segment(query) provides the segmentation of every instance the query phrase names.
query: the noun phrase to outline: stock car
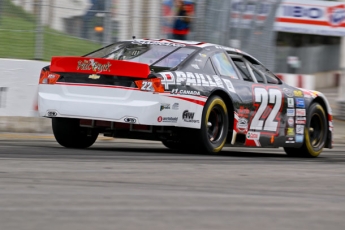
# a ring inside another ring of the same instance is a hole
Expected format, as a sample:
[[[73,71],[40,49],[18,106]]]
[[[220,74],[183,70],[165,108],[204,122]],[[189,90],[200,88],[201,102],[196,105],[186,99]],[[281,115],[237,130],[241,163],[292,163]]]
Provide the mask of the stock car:
[[[74,57],[52,57],[50,65],[42,68],[39,81],[38,104],[40,116],[52,119],[52,129],[57,142],[67,148],[87,148],[93,144],[100,133],[108,137],[153,140],[161,141],[166,147],[179,151],[199,151],[209,153],[219,152],[225,146],[272,148],[283,147],[288,156],[303,157],[317,157],[324,148],[332,148],[332,113],[328,101],[322,93],[290,86],[286,84],[254,57],[238,49],[202,42],[161,39],[133,39],[114,43],[83,56]]]

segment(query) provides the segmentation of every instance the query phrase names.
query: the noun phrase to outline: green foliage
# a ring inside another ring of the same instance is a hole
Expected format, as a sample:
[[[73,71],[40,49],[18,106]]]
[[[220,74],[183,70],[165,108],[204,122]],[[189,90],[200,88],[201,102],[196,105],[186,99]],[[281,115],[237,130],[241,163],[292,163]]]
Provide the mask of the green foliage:
[[[0,14],[0,58],[35,59],[36,33],[36,20],[34,16],[26,12],[22,9],[12,4],[9,0],[5,0],[3,3],[2,14]],[[43,46],[43,60],[49,61],[52,56],[80,56],[102,47],[100,44],[79,38],[70,36],[61,32],[56,31],[44,26],[44,35],[43,44],[37,44]]]

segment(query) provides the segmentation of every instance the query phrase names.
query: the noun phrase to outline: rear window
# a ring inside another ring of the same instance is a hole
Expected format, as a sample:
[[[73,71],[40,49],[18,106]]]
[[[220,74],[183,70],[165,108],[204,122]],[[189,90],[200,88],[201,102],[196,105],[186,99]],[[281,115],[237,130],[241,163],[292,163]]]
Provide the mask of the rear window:
[[[120,60],[136,62],[143,63],[155,66],[172,68],[178,65],[188,57],[192,53],[196,50],[191,48],[186,47],[180,48],[182,47],[167,46],[148,44],[119,43],[109,46],[88,55],[86,57],[94,57],[105,58],[115,60]]]

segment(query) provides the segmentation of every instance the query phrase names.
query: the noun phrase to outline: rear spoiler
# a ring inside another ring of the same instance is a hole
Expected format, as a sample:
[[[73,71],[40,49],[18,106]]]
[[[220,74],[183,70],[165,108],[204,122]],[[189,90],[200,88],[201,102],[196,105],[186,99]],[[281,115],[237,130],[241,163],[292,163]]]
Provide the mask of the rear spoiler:
[[[96,74],[109,75],[122,76],[140,78],[148,78],[150,71],[149,65],[141,63],[125,61],[115,60],[100,58],[78,57],[52,57],[51,61],[50,70],[51,72],[62,73],[62,72],[75,73]]]

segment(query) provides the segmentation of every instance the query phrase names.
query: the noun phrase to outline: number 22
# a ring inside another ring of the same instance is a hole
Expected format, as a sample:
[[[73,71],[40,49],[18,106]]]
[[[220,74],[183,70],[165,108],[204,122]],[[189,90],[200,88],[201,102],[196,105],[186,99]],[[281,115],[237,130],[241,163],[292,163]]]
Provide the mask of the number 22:
[[[153,90],[152,86],[152,82],[144,81],[142,85],[141,90],[146,91],[152,91]]]
[[[256,113],[251,122],[250,130],[260,130],[276,132],[278,127],[278,122],[274,121],[281,108],[282,102],[282,94],[280,90],[276,89],[270,89],[266,90],[265,88],[255,88],[254,91],[255,99],[255,103],[261,104],[260,105]],[[274,105],[272,110],[268,116],[265,120],[260,120],[268,105],[268,104],[272,104]]]

